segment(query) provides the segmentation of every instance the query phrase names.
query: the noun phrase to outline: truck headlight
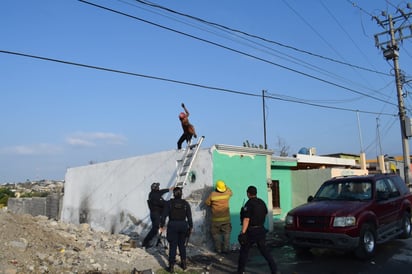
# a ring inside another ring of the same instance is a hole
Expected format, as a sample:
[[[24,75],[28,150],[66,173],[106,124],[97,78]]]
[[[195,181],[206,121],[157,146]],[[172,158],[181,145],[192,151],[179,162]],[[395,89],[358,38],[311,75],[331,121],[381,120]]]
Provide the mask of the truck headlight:
[[[352,216],[348,216],[344,217],[335,217],[334,219],[333,226],[336,227],[345,227],[354,226],[356,223],[356,218]]]
[[[285,220],[285,224],[288,225],[293,225],[294,221],[294,219],[292,215],[287,215]]]

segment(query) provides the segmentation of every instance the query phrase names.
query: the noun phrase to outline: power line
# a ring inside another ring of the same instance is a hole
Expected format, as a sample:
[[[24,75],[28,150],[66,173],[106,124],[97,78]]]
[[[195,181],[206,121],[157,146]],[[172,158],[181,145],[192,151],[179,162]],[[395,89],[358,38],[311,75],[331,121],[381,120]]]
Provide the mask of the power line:
[[[256,94],[247,92],[224,88],[215,87],[183,81],[154,76],[131,72],[108,68],[91,65],[84,64],[68,61],[45,57],[10,51],[0,50],[0,53],[19,56],[24,57],[46,61],[69,65],[104,71],[121,74],[132,76],[145,78],[162,81],[168,82],[200,88],[207,89],[241,95],[255,97],[261,97],[261,95]],[[290,102],[295,103],[302,104],[319,107],[330,109],[346,111],[355,112],[359,112],[367,114],[379,115],[396,116],[396,114],[384,113],[380,113],[369,111],[359,110],[329,106],[306,102],[301,99],[294,99],[282,98],[282,96],[274,95],[264,96],[271,99]]]
[[[194,20],[206,25],[214,27],[224,32],[235,36],[246,41],[264,48],[264,50],[254,46],[248,45],[254,49],[272,55],[272,51],[281,54],[279,55],[274,55],[276,57],[318,72],[323,75],[328,76],[336,80],[340,80],[348,84],[352,84],[384,96],[388,99],[385,94],[378,92],[380,91],[369,87],[371,85],[362,85],[347,79],[321,67],[314,65],[302,60],[274,49],[243,36],[236,35],[236,33],[268,42],[277,44],[286,47],[291,48],[291,47],[254,35],[212,22],[184,13],[179,12],[174,10],[151,2],[140,0],[132,0],[134,1],[153,8]],[[220,37],[223,37],[222,35],[200,27],[182,20],[151,10],[143,9],[145,10],[168,18],[190,26],[213,34]],[[324,7],[351,40],[352,42],[364,56],[367,61],[369,62],[364,54],[356,44],[356,42],[351,38],[349,34],[322,2]],[[117,0],[120,2],[125,3],[142,9],[144,8],[134,5],[123,0]],[[224,37],[224,38],[234,41],[232,38]],[[386,72],[385,76],[393,76],[387,73]],[[297,49],[297,51],[302,52],[302,50]],[[353,68],[357,67],[349,64]]]
[[[359,6],[354,2],[349,0],[346,1],[349,3],[354,7],[358,9],[362,12],[366,14],[372,18],[374,16]]]
[[[359,46],[356,42],[352,37],[349,32],[345,29],[336,17],[331,11],[323,2],[324,1],[320,1],[320,2],[322,6],[332,18],[345,34],[361,54],[369,64],[373,67],[373,65],[371,65],[366,55]]]
[[[201,88],[209,89],[242,95],[259,97],[261,96],[256,94],[238,91],[222,88],[214,87],[198,84],[192,83],[160,77],[142,74],[130,72],[114,69],[84,64],[56,59],[45,57],[10,51],[0,50],[0,53],[3,53],[20,56],[47,61],[53,62],[82,67],[98,70],[116,73],[145,78],[169,82]]]
[[[397,121],[396,119],[395,119],[391,121],[389,125],[389,120],[388,123],[386,125],[384,130],[383,130],[379,132],[384,132],[384,135],[387,135],[390,131],[391,133],[391,129]],[[367,147],[366,146],[365,152],[371,151],[372,150],[374,145],[378,144],[379,141],[377,135],[374,140],[371,141]]]
[[[155,4],[144,1],[134,0],[135,1],[148,6],[154,8],[181,16],[198,21],[203,24],[214,27],[221,31],[253,44],[253,45],[242,43],[241,44],[251,47],[254,49],[287,61],[304,67],[318,72],[323,75],[328,76],[336,80],[340,80],[348,84],[349,83],[363,88],[374,92],[378,92],[378,91],[369,87],[371,85],[365,85],[359,84],[347,79],[321,67],[315,65],[279,51],[250,39],[252,35],[215,23],[190,15],[178,12],[168,8]],[[159,13],[155,11],[144,9],[145,11],[151,12],[171,19],[172,20],[176,21],[215,35],[227,39],[240,43],[240,42],[230,37],[225,37],[220,34],[213,32],[209,30],[167,15]],[[131,3],[126,2],[123,0],[119,0],[117,1],[131,5]],[[261,40],[265,39],[254,35],[253,35],[253,38],[257,37]],[[144,8],[135,5],[132,6],[142,9]],[[273,52],[279,53],[281,55],[273,54]],[[255,47],[254,45],[258,45],[259,47]],[[389,74],[385,74],[389,76]]]
[[[114,10],[110,8],[99,5],[82,0],[77,0],[84,3],[99,8],[125,16],[147,23],[151,25],[159,27],[182,35],[216,46],[251,58],[285,69],[289,71],[294,72],[299,74],[322,82],[342,89],[380,101],[389,104],[396,106],[396,104],[388,102],[388,101],[347,87],[332,82],[295,69],[270,61],[264,59],[242,51],[231,48],[215,42],[211,41],[180,31],[140,18],[135,16],[118,11]]]
[[[370,72],[387,76],[392,76],[386,73],[352,64],[338,60],[318,54],[314,53],[301,49],[288,45],[272,40],[265,38],[239,30],[232,28],[216,23],[212,22],[190,15],[183,13],[155,4],[140,0],[134,0],[134,1],[157,8],[162,9],[175,14],[189,18],[193,19],[200,22],[233,32],[237,33],[253,38],[269,43],[273,44],[289,49],[302,53],[326,60],[358,69]],[[79,0],[83,2],[85,1]]]
[[[352,109],[343,108],[339,107],[322,105],[321,104],[313,103],[308,102],[301,99],[296,99],[294,100],[285,98],[281,96],[271,95],[267,96],[264,97],[269,98],[282,101],[294,102],[295,103],[307,105],[330,109],[337,110],[346,111],[357,112],[361,112],[366,114],[383,115],[396,116],[396,114],[380,113],[376,112],[364,111]]]
[[[292,7],[286,0],[282,0],[285,5],[289,7],[305,24],[331,49],[342,59],[345,60],[335,48],[332,44],[328,43],[330,42],[322,36],[307,20],[297,12],[297,10]]]
[[[354,40],[350,34],[343,26],[337,18],[331,11],[323,2],[324,1],[320,1],[321,6],[326,10],[329,15],[335,22],[345,34],[361,54],[366,61],[368,62],[371,67],[373,67],[366,55],[358,45],[356,41]],[[370,84],[368,80],[361,76],[363,80],[369,84]],[[372,90],[375,92],[379,92],[380,91]],[[382,76],[381,79],[383,80]],[[379,94],[383,95],[382,93]]]

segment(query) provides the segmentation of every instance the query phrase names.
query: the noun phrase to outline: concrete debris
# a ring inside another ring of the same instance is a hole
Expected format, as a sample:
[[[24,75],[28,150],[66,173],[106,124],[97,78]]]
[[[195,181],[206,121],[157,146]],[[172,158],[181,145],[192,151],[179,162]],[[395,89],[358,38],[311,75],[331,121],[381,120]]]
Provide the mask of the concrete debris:
[[[135,248],[137,243],[125,235],[117,234],[110,234],[106,232],[93,231],[88,224],[74,225],[51,220],[43,216],[34,217],[26,214],[21,215],[2,210],[0,210],[0,241],[1,245],[0,260],[0,273],[97,273],[101,274],[108,273],[130,273],[134,268],[138,271],[152,268],[157,269],[165,267],[167,260],[165,256],[154,256],[141,248]]]
[[[0,274],[41,273],[55,273],[120,274],[141,273],[145,274],[152,273],[165,273],[163,269],[167,267],[167,249],[160,245],[145,249],[138,246],[136,239],[122,234],[112,234],[91,229],[88,224],[73,225],[49,219],[44,216],[33,217],[27,214],[16,214],[6,210],[0,209],[0,260]],[[188,258],[193,268],[205,269],[201,261],[199,266],[189,258],[198,256],[213,257],[212,253],[198,246],[189,245],[187,249]]]

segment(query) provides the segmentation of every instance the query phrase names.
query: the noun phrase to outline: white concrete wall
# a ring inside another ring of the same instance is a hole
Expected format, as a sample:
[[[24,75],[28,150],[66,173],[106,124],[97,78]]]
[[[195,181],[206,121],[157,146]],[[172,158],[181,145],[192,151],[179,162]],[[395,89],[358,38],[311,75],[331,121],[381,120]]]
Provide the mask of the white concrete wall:
[[[338,176],[363,175],[368,174],[368,170],[354,169],[332,168],[326,168],[324,169],[317,169],[297,170],[292,172],[292,208],[298,206],[307,202],[307,198],[311,195],[315,195],[315,194],[319,188],[325,181]]]
[[[150,220],[147,199],[151,184],[159,181],[161,188],[167,188],[174,185],[177,171],[177,161],[183,156],[183,152],[173,150],[152,154],[73,168],[68,169],[65,178],[65,185],[61,219],[65,222],[78,224],[84,222],[89,223],[93,229],[107,231],[114,233],[129,233],[134,232],[138,234],[140,238],[144,237],[150,228]],[[210,149],[200,149],[191,169],[196,175],[196,182],[188,182],[183,188],[183,197],[191,202],[194,225],[194,232],[191,238],[191,242],[207,246],[205,218],[206,211],[201,204],[212,189],[213,183],[212,155]],[[172,193],[163,196],[169,199]]]

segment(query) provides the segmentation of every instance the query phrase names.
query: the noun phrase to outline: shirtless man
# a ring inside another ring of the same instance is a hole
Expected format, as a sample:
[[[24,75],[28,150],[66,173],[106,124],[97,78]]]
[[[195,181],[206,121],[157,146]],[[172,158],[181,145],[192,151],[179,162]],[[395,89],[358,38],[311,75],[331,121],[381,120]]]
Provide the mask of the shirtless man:
[[[180,120],[183,131],[183,133],[179,139],[177,143],[177,147],[179,151],[182,147],[183,142],[186,140],[186,141],[189,146],[192,138],[192,137],[197,138],[197,135],[194,126],[190,123],[188,118],[189,116],[189,112],[185,106],[183,102],[181,105],[184,110],[184,112],[179,113],[179,120]]]

